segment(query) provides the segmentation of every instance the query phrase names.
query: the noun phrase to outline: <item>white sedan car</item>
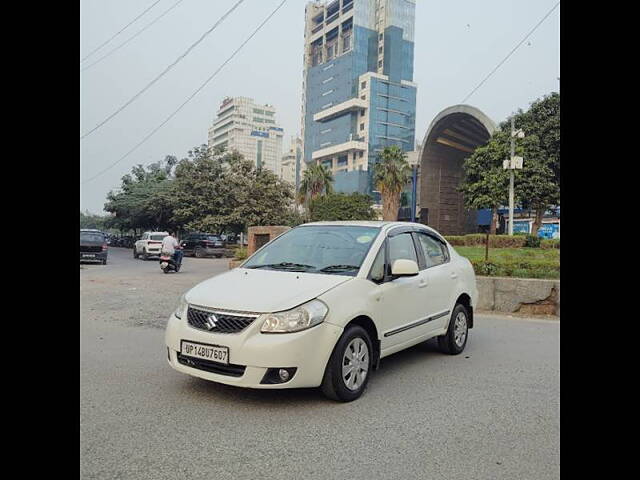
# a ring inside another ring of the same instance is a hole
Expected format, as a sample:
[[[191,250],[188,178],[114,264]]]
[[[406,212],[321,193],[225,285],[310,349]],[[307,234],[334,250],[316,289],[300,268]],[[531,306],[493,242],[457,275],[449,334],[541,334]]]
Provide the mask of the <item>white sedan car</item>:
[[[473,327],[473,311],[478,295],[473,267],[467,259],[458,255],[441,235],[423,224],[400,222],[311,222],[294,228],[262,247],[237,268],[202,282],[187,292],[168,321],[165,337],[169,364],[178,371],[208,380],[241,387],[268,389],[318,387],[331,399],[348,402],[359,397],[366,388],[372,370],[377,369],[382,358],[436,336],[442,352],[455,355],[462,352],[468,340],[468,330]]]

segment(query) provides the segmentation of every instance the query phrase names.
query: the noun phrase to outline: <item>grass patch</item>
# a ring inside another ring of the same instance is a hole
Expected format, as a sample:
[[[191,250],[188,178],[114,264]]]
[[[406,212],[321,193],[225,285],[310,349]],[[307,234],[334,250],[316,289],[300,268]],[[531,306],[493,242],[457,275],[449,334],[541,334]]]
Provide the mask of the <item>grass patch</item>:
[[[468,258],[471,262],[477,275],[492,276],[500,276],[524,278],[539,278],[556,279],[560,278],[560,250],[555,248],[548,249],[538,248],[489,248],[489,261],[485,263],[485,248],[481,246],[454,246],[455,250],[461,255]]]

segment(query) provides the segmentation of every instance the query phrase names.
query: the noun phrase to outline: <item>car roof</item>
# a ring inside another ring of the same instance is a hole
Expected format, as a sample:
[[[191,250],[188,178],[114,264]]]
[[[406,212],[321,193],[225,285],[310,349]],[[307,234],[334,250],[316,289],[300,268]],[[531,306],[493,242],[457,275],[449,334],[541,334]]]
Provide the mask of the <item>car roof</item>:
[[[160,231],[148,231],[143,233],[156,234],[162,234],[169,235],[168,232]]]
[[[301,226],[355,226],[374,227],[381,228],[386,227],[385,230],[401,226],[409,226],[416,227],[436,232],[435,230],[428,226],[420,223],[413,222],[391,221],[322,221],[318,222],[312,222],[300,225]]]

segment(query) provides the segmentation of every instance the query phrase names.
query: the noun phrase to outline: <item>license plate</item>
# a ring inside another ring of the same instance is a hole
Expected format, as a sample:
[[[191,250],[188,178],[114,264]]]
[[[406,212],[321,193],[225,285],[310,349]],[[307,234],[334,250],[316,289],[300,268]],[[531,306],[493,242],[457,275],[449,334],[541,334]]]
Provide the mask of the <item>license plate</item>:
[[[95,254],[83,254],[83,257],[91,258],[95,258]]]
[[[229,348],[225,347],[181,340],[181,354],[192,357],[211,361],[224,364],[229,364]]]

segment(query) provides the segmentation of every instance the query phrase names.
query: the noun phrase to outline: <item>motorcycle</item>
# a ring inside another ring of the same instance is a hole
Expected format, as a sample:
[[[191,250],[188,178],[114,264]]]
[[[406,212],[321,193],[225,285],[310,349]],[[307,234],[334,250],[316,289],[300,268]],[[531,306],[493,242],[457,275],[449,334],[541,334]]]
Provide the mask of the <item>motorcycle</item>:
[[[162,271],[166,274],[172,271],[179,272],[181,265],[177,264],[175,260],[172,255],[166,254],[163,252],[160,257],[160,267]]]

